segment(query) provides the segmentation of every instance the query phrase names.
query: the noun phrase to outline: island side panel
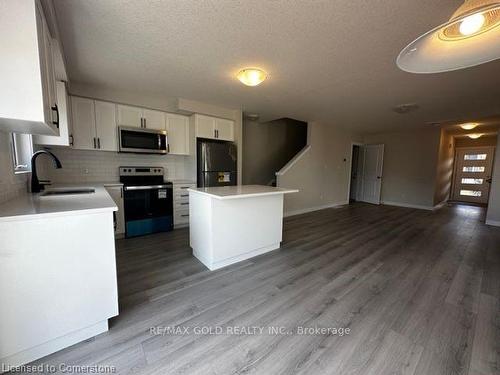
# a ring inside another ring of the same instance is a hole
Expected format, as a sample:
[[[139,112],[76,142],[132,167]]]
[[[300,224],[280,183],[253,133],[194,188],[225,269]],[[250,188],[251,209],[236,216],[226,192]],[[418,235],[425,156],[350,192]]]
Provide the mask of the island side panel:
[[[283,193],[282,194],[268,195],[225,200],[213,199],[212,203],[213,257],[212,268],[215,269],[253,257],[275,249],[279,248],[282,238],[283,216]]]
[[[213,260],[213,254],[212,247],[213,243],[212,226],[212,202],[213,198],[210,196],[201,194],[194,192],[189,192],[189,218],[190,222],[189,226],[190,234],[190,245],[193,250],[193,255],[209,268]]]
[[[112,211],[95,214],[73,214],[22,221],[0,222],[0,236],[2,243],[0,250],[0,300],[5,302],[0,304],[0,362],[14,365],[31,361],[96,334],[96,329],[107,330],[107,319],[118,315],[118,300],[113,222]],[[60,340],[64,336],[68,336],[68,340]],[[91,326],[98,327],[89,330]]]

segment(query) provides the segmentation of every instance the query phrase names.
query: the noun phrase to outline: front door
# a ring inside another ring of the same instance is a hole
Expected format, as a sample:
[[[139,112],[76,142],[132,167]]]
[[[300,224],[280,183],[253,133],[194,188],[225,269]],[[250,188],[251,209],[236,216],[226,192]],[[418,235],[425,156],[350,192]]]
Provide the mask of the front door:
[[[378,144],[374,145],[363,145],[363,168],[362,191],[362,201],[374,204],[380,204],[381,194],[382,172],[383,168],[384,146],[383,144]]]
[[[453,193],[453,200],[472,203],[487,204],[490,190],[494,153],[495,147],[478,147],[476,148],[457,148],[455,158],[455,173]]]

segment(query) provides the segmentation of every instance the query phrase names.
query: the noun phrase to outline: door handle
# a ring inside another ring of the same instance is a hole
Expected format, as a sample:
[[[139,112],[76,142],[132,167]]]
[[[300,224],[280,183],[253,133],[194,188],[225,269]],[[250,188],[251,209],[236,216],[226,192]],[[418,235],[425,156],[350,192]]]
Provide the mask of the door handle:
[[[56,125],[57,128],[59,128],[59,112],[57,104],[55,104],[52,108],[51,106],[52,111],[55,111],[57,116],[57,120],[56,121],[52,121],[53,124]]]

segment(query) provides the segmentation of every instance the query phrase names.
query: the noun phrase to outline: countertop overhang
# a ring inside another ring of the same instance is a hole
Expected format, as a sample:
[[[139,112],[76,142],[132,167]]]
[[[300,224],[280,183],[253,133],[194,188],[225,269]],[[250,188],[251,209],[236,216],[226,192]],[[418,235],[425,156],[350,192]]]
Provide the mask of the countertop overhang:
[[[210,196],[215,199],[224,200],[245,198],[280,194],[297,193],[299,190],[260,185],[239,185],[235,186],[214,187],[198,188],[191,188],[187,190],[190,192]]]
[[[38,219],[48,217],[82,214],[89,214],[110,211],[117,211],[118,209],[115,203],[111,197],[106,191],[105,186],[118,185],[120,184],[99,184],[85,183],[83,184],[72,184],[56,185],[47,189],[58,188],[74,188],[78,187],[95,189],[95,193],[87,194],[79,194],[59,196],[40,196],[40,193],[34,194],[25,194],[0,205],[0,222],[17,221]]]

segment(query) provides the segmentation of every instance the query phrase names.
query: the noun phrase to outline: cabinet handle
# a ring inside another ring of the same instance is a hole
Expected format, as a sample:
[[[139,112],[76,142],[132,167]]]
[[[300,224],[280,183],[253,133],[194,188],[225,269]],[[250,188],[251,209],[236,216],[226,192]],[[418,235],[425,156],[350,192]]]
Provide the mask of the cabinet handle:
[[[71,134],[69,138],[70,138],[70,143],[69,141],[70,146],[74,146],[74,136]]]
[[[168,143],[167,146],[167,153],[170,153],[170,147]]]
[[[189,203],[187,202],[182,202],[184,203],[180,203],[180,205],[189,205]]]
[[[146,119],[145,117],[144,120],[144,128],[147,128]]]
[[[120,188],[120,195],[122,199],[123,197],[123,188]]]
[[[100,138],[97,138],[98,148],[99,149],[101,149],[100,140]]]
[[[181,194],[180,197],[189,197],[189,195],[187,194]]]
[[[218,130],[214,129],[214,137],[217,138],[217,131]]]
[[[55,111],[57,116],[57,120],[56,121],[52,121],[53,124],[56,125],[57,128],[59,128],[59,112],[57,104],[55,104],[52,108],[51,106],[52,111]]]
[[[182,214],[179,216],[184,217],[189,217],[189,214]]]
[[[98,148],[96,146],[96,138],[94,137],[93,139],[94,149]]]
[[[143,124],[143,119],[141,116],[140,123],[140,127],[143,128],[144,127]]]

